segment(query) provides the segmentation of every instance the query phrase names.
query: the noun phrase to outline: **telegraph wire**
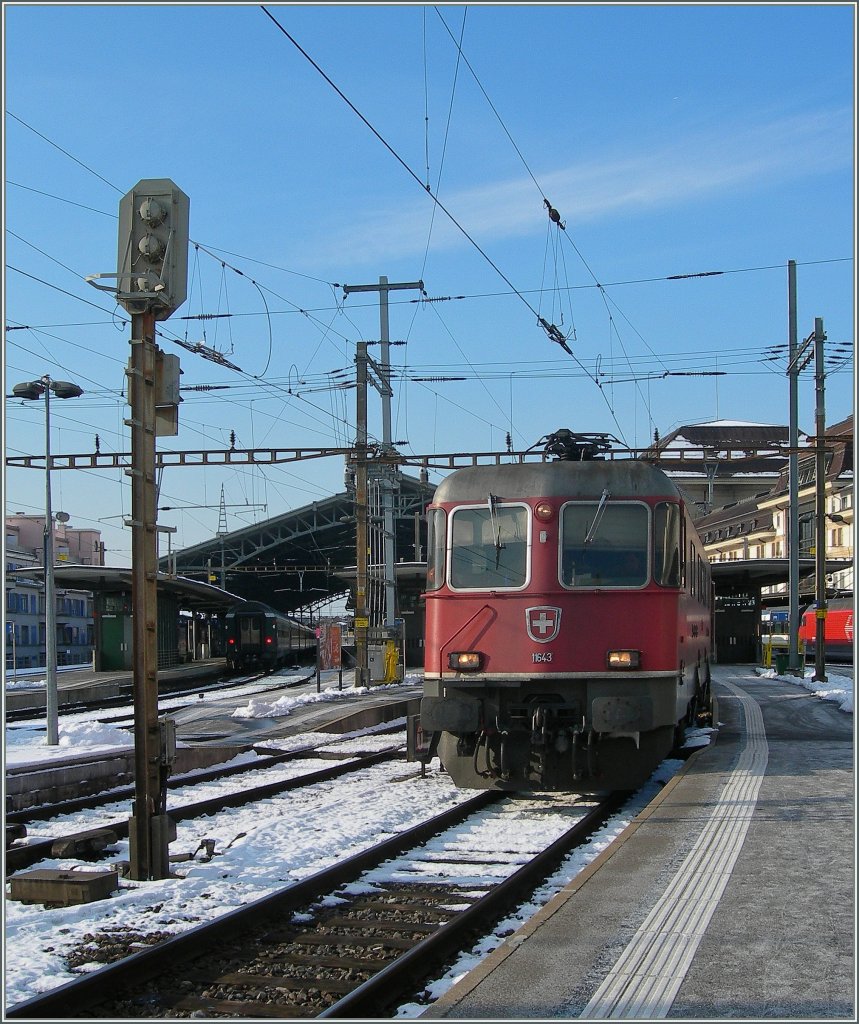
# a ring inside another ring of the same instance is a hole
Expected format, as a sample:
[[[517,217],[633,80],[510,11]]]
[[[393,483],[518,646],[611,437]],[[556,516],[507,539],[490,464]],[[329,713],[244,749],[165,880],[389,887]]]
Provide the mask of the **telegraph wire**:
[[[466,65],[487,102],[520,159],[524,167],[544,199],[546,197],[520,150],[482,84],[477,74],[465,55],[461,48],[461,41],[457,41],[443,17],[437,6],[433,7],[442,24],[457,48],[459,55]]]
[[[118,221],[118,215],[111,213],[55,195],[11,180],[7,180],[6,184],[32,192],[43,197],[48,198],[80,208]]]
[[[420,178],[414,171],[333,81],[321,67],[280,23],[265,6],[261,4],[261,10],[333,89],[406,171],[430,197],[437,206],[472,245],[534,315],[538,323],[542,322],[551,340],[558,340],[551,332],[537,311],[470,234],[466,230],[433,192],[421,182]],[[611,405],[601,387],[600,392],[619,432],[623,437],[623,432]],[[563,348],[581,365],[578,359],[566,344],[564,339]],[[576,250],[584,265],[588,265]],[[597,280],[588,267],[595,281]],[[598,381],[593,381],[599,386]]]
[[[390,153],[409,175],[431,199],[501,278],[536,317],[536,311],[524,296],[484,250],[437,197],[423,183],[420,178],[379,132],[348,98],[319,65],[300,45],[263,4],[261,9],[281,32],[325,80]]]
[[[570,286],[569,285],[564,289],[558,288],[558,290],[566,290],[570,291],[575,290],[595,287],[601,290],[604,302],[608,300],[604,292],[606,288],[639,283],[648,283],[662,281],[677,281],[692,278],[701,278],[713,276],[719,276],[731,273],[746,273],[758,271],[777,270],[784,271],[784,266],[781,264],[759,267],[745,268],[723,271],[707,271],[682,274],[677,274],[660,277],[617,282],[613,282],[606,284],[601,284],[597,279],[576,248],[576,251],[583,263],[588,269],[594,279],[594,284]],[[79,160],[60,146],[53,142],[41,133],[32,128],[32,127],[13,114],[9,114],[14,118],[37,135],[81,166],[88,170],[101,180],[117,191],[121,193],[121,190],[100,175],[82,161]],[[108,311],[101,307],[69,292],[32,275],[28,274],[16,267],[10,267],[10,269],[16,270],[20,273],[31,278],[36,281],[71,297],[79,299],[79,301],[85,302],[95,308],[107,313]],[[498,269],[494,264],[486,255],[480,247],[473,243],[481,254],[485,256],[490,264],[510,286],[512,290],[512,293],[522,299],[525,292],[516,288],[512,284]],[[294,310],[274,311],[268,310],[266,302],[266,314],[270,321],[270,316],[278,313],[299,312],[306,316],[311,312],[321,312],[325,309],[313,310],[306,310],[296,306]],[[846,262],[852,261],[849,259],[833,259],[803,262],[796,264],[802,266],[813,265],[817,265],[829,263]],[[458,228],[460,228],[469,240],[473,242],[473,240],[468,235],[452,217],[444,207],[438,200],[435,200],[436,204],[442,209]],[[298,273],[296,272],[287,270],[276,266],[272,264],[267,264],[262,261],[254,260],[250,257],[243,257],[253,262],[257,262],[263,265],[288,273]],[[469,298],[494,297],[494,295],[502,295],[506,293],[486,293],[482,295],[466,296],[461,297],[457,296],[456,299],[465,298]],[[39,193],[41,194],[59,201],[71,203],[73,205],[79,206],[83,204],[74,203],[70,200],[66,200],[61,197],[53,196],[48,193]],[[110,313],[115,323],[118,319],[121,322],[127,322],[123,316],[115,311]],[[387,148],[391,149],[372,127],[357,110],[355,111],[362,118],[386,146]],[[269,11],[264,11],[278,26],[290,40],[294,42],[289,36],[268,12]],[[252,313],[230,314],[236,316],[249,316],[262,315],[258,312],[254,312]],[[93,209],[93,212],[101,213],[106,216],[112,216],[115,220],[117,215],[111,214],[106,214],[88,207],[83,207],[86,209]],[[248,276],[236,268],[231,267],[229,268],[242,276]],[[523,158],[523,164],[531,175],[532,179],[537,184],[531,172]],[[413,302],[426,301],[428,302],[432,300],[426,299],[417,299],[405,300]],[[582,365],[583,372],[593,380],[594,379]],[[513,141],[511,136],[511,141],[521,158],[521,154]],[[411,170],[404,164],[409,173],[418,180]],[[253,279],[249,278],[259,290],[260,286]],[[345,342],[349,343],[349,339],[342,335],[341,336]],[[319,69],[321,74],[330,82],[330,79]],[[342,307],[337,306],[338,312],[343,313]],[[340,92],[337,87],[330,83],[336,91]],[[298,49],[303,53],[305,52],[295,43]],[[214,258],[218,258],[212,253],[207,253]],[[17,187],[26,188],[30,188],[27,186],[20,185]],[[42,253],[49,258],[54,259],[46,253]],[[58,263],[59,266],[65,266],[58,261],[53,260]],[[317,323],[317,328],[321,329],[322,325]],[[30,244],[24,239],[20,239],[26,244]],[[526,300],[524,300],[529,307],[534,310]],[[32,247],[41,252],[36,245]],[[274,295],[278,294],[272,290],[269,289]],[[659,357],[654,353],[651,351],[655,358]],[[398,155],[392,150],[390,151],[396,156]],[[37,192],[40,190],[30,189],[32,191]],[[320,282],[325,283],[331,285],[331,282]],[[309,277],[309,275],[297,275],[300,276],[304,276]],[[321,280],[314,278],[309,278],[313,280]],[[487,96],[488,101],[492,107],[492,105]],[[497,111],[494,111],[497,117],[498,116]],[[468,67],[468,62],[466,58],[466,64]],[[310,61],[318,68],[312,60]],[[509,138],[510,137],[509,132],[507,132]],[[280,298],[285,298],[282,296],[278,296]],[[350,103],[347,99],[346,103]],[[401,158],[397,157],[398,161]],[[17,185],[19,183],[12,183]],[[69,344],[75,344],[70,342],[69,342]],[[540,290],[534,290],[538,292]],[[66,267],[65,269],[70,269]]]
[[[92,302],[47,281],[7,263],[6,267],[36,282],[95,308],[109,315],[113,316],[113,312]],[[131,323],[123,317],[119,314],[120,319],[124,320],[127,323]]]
[[[41,138],[50,145],[58,150],[70,159],[89,172],[111,188],[115,190],[119,195],[123,195],[122,190],[101,175],[82,161],[77,158],[14,114],[7,110],[7,115],[17,121],[22,125]]]
[[[67,271],[79,281],[84,276],[77,271],[62,262],[34,244],[10,229],[6,228],[7,233],[39,253],[58,266]]]

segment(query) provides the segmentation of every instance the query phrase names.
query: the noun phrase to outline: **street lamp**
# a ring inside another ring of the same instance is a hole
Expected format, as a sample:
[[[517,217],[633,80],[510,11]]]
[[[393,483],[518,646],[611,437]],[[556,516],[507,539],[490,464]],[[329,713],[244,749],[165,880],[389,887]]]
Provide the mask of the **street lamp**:
[[[58,717],[56,607],[54,579],[53,522],[51,495],[50,414],[50,396],[52,392],[56,397],[65,399],[78,397],[84,393],[81,388],[70,382],[53,380],[46,374],[40,379],[19,384],[13,386],[13,397],[29,400],[37,400],[44,396],[45,404],[45,425],[46,433],[44,559],[45,586],[46,644],[46,689],[47,745],[58,745]]]

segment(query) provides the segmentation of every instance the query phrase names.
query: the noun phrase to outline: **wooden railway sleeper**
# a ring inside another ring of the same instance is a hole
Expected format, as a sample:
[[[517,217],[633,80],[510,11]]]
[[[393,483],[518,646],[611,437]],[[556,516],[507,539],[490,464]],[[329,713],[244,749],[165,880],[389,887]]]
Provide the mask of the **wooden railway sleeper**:
[[[242,1002],[176,994],[176,1000],[170,1003],[174,1009],[207,1014],[219,1013],[229,1017],[263,1017],[279,1019],[299,1019],[307,1017],[306,1008],[295,1004],[279,1004],[260,1002]]]
[[[377,917],[352,917],[340,916],[328,919],[325,923],[325,933],[330,928],[337,928],[386,931],[396,931],[427,934],[435,931],[439,925],[438,923],[411,922],[397,918],[384,919]]]
[[[292,941],[297,945],[316,946],[351,946],[372,948],[378,947],[405,950],[409,950],[415,946],[415,941],[391,936],[364,936],[343,933],[339,934],[332,933],[330,934],[314,934],[297,937]]]

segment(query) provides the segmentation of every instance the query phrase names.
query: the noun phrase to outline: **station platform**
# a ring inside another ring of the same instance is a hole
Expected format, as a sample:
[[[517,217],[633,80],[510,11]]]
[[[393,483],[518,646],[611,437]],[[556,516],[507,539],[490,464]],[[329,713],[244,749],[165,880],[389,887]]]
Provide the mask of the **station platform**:
[[[772,1019],[855,1020],[853,717],[796,685],[756,676],[751,666],[719,666],[713,674],[719,720],[717,741],[694,755],[620,837],[523,926],[421,1015],[428,1018],[481,1019]]]
[[[377,690],[355,689],[353,672],[340,674],[335,670],[323,671],[320,685],[324,690],[337,689],[336,695],[324,694],[320,701],[312,668],[298,686],[292,677],[267,676],[268,687],[257,694],[241,694],[241,684],[237,682],[237,694],[194,693],[191,665],[181,667],[191,687],[187,697],[172,698],[170,708],[161,710],[175,722],[177,745],[174,775],[212,767],[256,748],[261,753],[277,751],[277,742],[299,734],[320,732],[338,735],[379,726],[419,713],[420,685],[404,683],[394,686],[380,686]],[[117,786],[134,784],[135,756],[131,714],[124,725],[128,732],[128,745],[113,745],[107,750],[76,751],[57,747],[52,757],[6,764],[5,793],[7,811],[21,812],[42,804],[97,794]],[[258,714],[235,718],[234,711],[251,700],[262,702]],[[209,667],[210,674],[223,675],[223,660],[215,659]],[[288,707],[278,709],[278,700],[287,699]],[[83,677],[78,684],[84,686],[88,681]]]
[[[131,670],[94,671],[91,667],[70,668],[60,667],[57,672],[58,705],[94,700],[100,696],[114,697],[133,686],[133,674]],[[5,695],[5,706],[7,710],[39,709],[46,707],[46,693],[44,685],[28,688],[27,679],[44,680],[44,670],[22,670],[16,673],[8,669],[4,673]],[[225,659],[221,657],[188,662],[171,668],[158,670],[158,682],[173,685],[187,681],[190,685],[199,680],[216,678],[225,674]]]

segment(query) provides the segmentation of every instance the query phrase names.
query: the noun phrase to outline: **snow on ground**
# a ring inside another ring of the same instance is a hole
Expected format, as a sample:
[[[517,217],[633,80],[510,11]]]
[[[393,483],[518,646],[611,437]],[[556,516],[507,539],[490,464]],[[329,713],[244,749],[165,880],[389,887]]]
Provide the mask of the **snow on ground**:
[[[853,713],[853,676],[846,674],[845,670],[827,666],[825,670],[826,682],[814,680],[815,668],[806,666],[802,678],[791,675],[779,675],[775,669],[756,668],[756,673],[763,678],[777,679],[782,682],[791,683],[801,686],[810,691],[817,697],[838,703],[843,711]]]
[[[357,779],[346,778],[275,797],[251,807],[231,809],[196,822],[180,822],[170,851],[192,857],[174,865],[176,877],[148,882],[121,879],[119,890],[108,900],[79,907],[47,909],[5,900],[5,997],[7,1007],[73,980],[65,957],[86,943],[85,935],[124,930],[177,933],[256,899],[375,843],[381,834],[399,832],[472,796],[469,791],[455,791],[448,776],[430,765],[423,779],[415,768],[396,762],[377,766]],[[626,809],[607,823],[585,848],[575,852],[530,901],[505,920],[441,978],[429,985],[431,997],[436,999],[558,891],[616,837],[680,766],[680,761],[666,761]],[[6,725],[6,765],[46,761],[75,752],[98,752],[129,746],[129,732],[74,716],[74,722],[60,724],[60,747],[46,747],[43,727]],[[290,708],[313,699],[329,701],[356,692],[353,686],[274,699],[249,696],[241,707],[247,716],[288,715]],[[779,681],[804,685],[820,698],[838,701],[843,710],[852,712],[853,676],[829,669],[827,685],[786,677]],[[404,733],[380,737],[367,731],[331,738],[332,750],[357,752],[405,740]],[[266,743],[279,750],[319,744],[320,734],[296,734]],[[85,861],[45,861],[39,867],[93,870]],[[128,840],[117,843],[107,863],[129,860]],[[425,1007],[410,1003],[400,1008],[398,1017],[417,1017]],[[686,741],[696,745],[707,741],[706,730],[697,730]],[[126,817],[131,811],[127,801],[116,805],[115,817]],[[204,840],[214,840],[214,855],[207,861]],[[775,678],[773,670],[756,670],[761,678]],[[421,678],[410,675],[403,683],[413,687]],[[171,791],[170,801],[179,800],[182,791]],[[247,787],[240,775],[234,786]],[[301,771],[313,770],[306,761]]]
[[[133,734],[110,724],[87,720],[81,716],[73,716],[73,721],[59,720],[58,745],[47,745],[44,725],[29,722],[19,725],[6,723],[4,754],[6,768],[66,760],[72,755],[105,753],[133,747]]]

